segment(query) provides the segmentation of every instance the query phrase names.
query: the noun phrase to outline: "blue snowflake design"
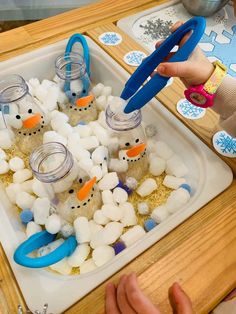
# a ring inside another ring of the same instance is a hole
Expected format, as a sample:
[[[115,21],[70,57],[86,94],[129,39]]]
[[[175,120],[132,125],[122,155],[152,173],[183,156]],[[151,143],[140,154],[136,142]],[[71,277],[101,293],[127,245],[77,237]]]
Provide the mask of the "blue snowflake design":
[[[201,40],[201,43],[209,43],[213,45],[213,50],[211,51],[206,51],[204,50],[205,55],[208,57],[214,57],[218,59],[228,68],[228,72],[231,76],[236,77],[236,72],[232,69],[229,67],[233,64],[236,64],[236,26],[235,24],[232,28],[232,30],[233,34],[230,33],[224,30],[223,29],[222,35],[223,35],[231,41],[228,43],[220,43],[216,41],[217,34],[215,31],[211,31],[209,35],[208,35],[204,33]]]
[[[122,39],[120,35],[114,32],[106,32],[99,36],[99,39],[103,44],[108,45],[117,45],[121,42],[121,38]]]
[[[124,58],[125,62],[130,65],[135,66],[139,66],[142,62],[142,61],[146,56],[146,54],[140,51],[132,51],[128,53],[127,53]]]
[[[189,119],[197,119],[203,117],[205,113],[206,109],[195,106],[192,104],[186,99],[182,100],[180,100],[177,104],[177,110],[180,114]]]
[[[213,143],[216,150],[220,153],[226,156],[231,157],[236,157],[236,138],[231,137],[231,136],[224,131],[220,131],[215,134],[213,138]]]

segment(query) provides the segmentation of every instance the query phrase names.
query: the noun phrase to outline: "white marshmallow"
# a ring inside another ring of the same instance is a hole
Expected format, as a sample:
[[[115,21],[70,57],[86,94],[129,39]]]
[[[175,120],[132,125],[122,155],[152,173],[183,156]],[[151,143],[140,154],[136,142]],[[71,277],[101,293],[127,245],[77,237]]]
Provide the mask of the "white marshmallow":
[[[158,188],[157,184],[155,180],[151,178],[146,179],[141,185],[140,185],[136,191],[141,197],[144,197],[149,195]]]
[[[93,133],[97,138],[101,144],[102,145],[108,146],[110,140],[108,130],[103,127],[96,121],[93,121],[88,124],[92,127]]]
[[[26,192],[32,194],[33,194],[33,180],[28,180],[22,183],[21,184],[21,189]]]
[[[21,183],[25,181],[26,181],[32,177],[32,172],[28,169],[24,169],[16,171],[13,175],[13,182],[16,183]]]
[[[124,226],[124,227],[128,226],[132,226],[137,224],[137,219],[136,214],[134,208],[132,204],[128,202],[125,203],[120,206],[120,208],[123,213],[123,218],[122,216],[121,222]]]
[[[16,203],[16,195],[19,194],[17,193],[22,191],[22,189],[21,184],[17,183],[12,183],[8,185],[5,190],[8,197],[10,201],[14,204]]]
[[[173,155],[173,151],[171,149],[166,143],[161,141],[157,141],[155,144],[155,151],[157,155],[161,158],[165,159],[165,160],[169,159]]]
[[[60,123],[67,123],[69,121],[69,117],[64,113],[57,110],[55,110],[51,112],[51,117],[54,121],[54,119],[58,121],[60,121]]]
[[[108,149],[104,146],[100,146],[98,147],[93,151],[92,156],[92,160],[95,165],[100,165],[104,162],[103,161],[108,159]]]
[[[1,161],[0,159],[0,174],[4,174],[8,172],[9,170],[9,165],[7,161],[2,159]]]
[[[103,128],[108,129],[108,126],[106,122],[106,118],[105,111],[101,111],[99,114],[98,120],[97,120],[98,122]],[[102,97],[104,97],[103,95]],[[106,107],[106,104],[105,105]]]
[[[112,171],[120,173],[125,172],[128,170],[128,164],[127,160],[113,159],[113,158],[109,160],[109,170]]]
[[[105,225],[110,221],[108,217],[105,216],[101,210],[96,210],[94,213],[93,220],[94,218],[95,223],[99,224],[100,225]]]
[[[123,189],[119,187],[118,187],[113,190],[113,198],[116,203],[121,204],[125,204],[123,203],[127,202],[128,198],[128,193]]]
[[[161,175],[165,170],[166,166],[166,161],[164,159],[157,157],[155,157],[150,160],[149,171],[152,175],[157,176]]]
[[[45,227],[47,231],[48,232],[52,234],[55,234],[59,232],[61,228],[61,221],[60,217],[56,214],[53,214],[51,215],[47,218],[45,223]]]
[[[149,207],[147,203],[145,202],[140,202],[142,203],[138,203],[138,211],[140,215],[145,215],[149,214]]]
[[[123,225],[122,223],[114,222],[109,222],[104,228],[104,238],[106,242],[107,245],[109,245],[115,242],[121,235],[123,231]]]
[[[119,139],[116,137],[111,137],[109,141],[108,148],[110,154],[112,155],[117,152],[117,151],[119,147]]]
[[[102,190],[111,190],[117,186],[119,182],[119,179],[116,172],[113,172],[105,174],[103,178],[102,178],[98,184],[99,189]]]
[[[183,178],[178,178],[174,176],[168,175],[166,175],[163,181],[163,185],[169,188],[173,189],[177,189],[181,186],[180,185],[185,183],[187,181]]]
[[[81,138],[85,138],[91,136],[92,132],[92,130],[90,126],[88,125],[78,125],[73,129],[77,130],[75,131],[78,132]]]
[[[88,151],[81,146],[77,145],[70,145],[69,149],[72,154],[78,161],[82,159],[90,159],[90,155],[89,151]]]
[[[7,158],[7,156],[4,150],[0,148],[0,159],[3,160],[1,159],[6,160]]]
[[[68,123],[63,123],[65,124],[61,124],[60,128],[57,131],[60,135],[66,138],[67,137],[73,132],[73,127]]]
[[[108,169],[107,162],[105,159],[102,163],[102,171],[104,177],[108,172]]]
[[[166,203],[166,207],[169,213],[174,213],[179,209],[180,209],[188,202],[190,198],[190,194],[189,193],[186,189],[180,188],[179,189],[172,191],[168,198]]]
[[[76,235],[77,242],[80,244],[83,243],[90,242],[91,236],[91,234],[89,226],[88,219],[85,217],[78,217],[74,222],[74,227]]]
[[[55,85],[56,86],[49,86],[51,87],[47,90],[47,94],[46,97],[43,101],[44,106],[46,106],[49,111],[53,111],[53,110],[57,109],[57,102],[59,94],[60,89],[59,88],[59,87]]]
[[[59,273],[63,275],[69,275],[71,273],[72,269],[72,267],[68,264],[67,259],[68,258],[65,258],[56,263],[50,266],[51,269],[58,272]]]
[[[91,178],[96,177],[97,181],[99,181],[103,176],[102,170],[100,166],[96,165],[97,166],[94,166],[90,169],[89,174]]]
[[[80,267],[80,272],[81,274],[90,272],[96,269],[97,267],[92,258],[91,258],[87,260],[83,262],[83,263]]]
[[[106,190],[102,191],[102,198],[103,204],[111,204],[116,205],[113,198],[113,192],[112,194],[111,190]]]
[[[152,212],[151,217],[154,221],[158,223],[158,224],[164,221],[169,215],[168,211],[165,205],[159,205],[161,206],[157,206]]]
[[[27,224],[26,229],[26,234],[28,238],[34,234],[39,232],[42,231],[42,227],[34,222],[35,221],[31,221]]]
[[[35,85],[34,93],[35,91],[35,95],[39,101],[40,100],[42,102],[46,101],[48,92],[46,88],[44,87],[46,86],[38,85],[36,87]]]
[[[91,91],[92,94],[96,97],[100,96],[102,93],[104,86],[102,83],[99,83],[93,87]]]
[[[90,252],[90,248],[88,244],[79,244],[76,248],[74,252],[69,256],[67,260],[68,264],[72,267],[78,267],[82,265],[83,263],[87,258]]]
[[[93,163],[91,159],[83,158],[81,158],[78,164],[80,168],[87,172],[88,171],[93,167]]]
[[[102,95],[106,96],[106,97],[111,95],[112,91],[112,87],[108,86],[105,86],[102,91]]]
[[[83,87],[82,81],[80,80],[71,80],[70,84],[70,88],[72,92],[78,93],[82,91]]]
[[[122,219],[123,215],[123,211],[117,206],[110,204],[107,204],[103,205],[101,210],[104,215],[108,218],[113,221],[118,221]]]
[[[15,172],[19,170],[20,170],[24,169],[25,165],[24,166],[24,161],[20,158],[16,156],[16,157],[10,159],[9,162],[9,166],[12,171]]]
[[[73,148],[75,145],[79,145],[80,147],[80,136],[78,132],[74,132],[69,134],[68,134],[67,138],[68,142],[68,144],[67,142],[69,148]]]
[[[166,173],[172,175],[176,176],[177,177],[183,177],[188,173],[188,169],[179,156],[175,155],[174,155],[169,159],[167,160]]]
[[[45,198],[37,198],[33,204],[32,209],[32,210],[34,214],[34,220],[37,224],[41,225],[45,225],[45,224],[50,213],[50,202],[48,198],[44,197]]]
[[[129,177],[127,178],[125,183],[127,187],[133,190],[135,190],[137,188],[138,184],[137,180],[136,179],[132,177]]]
[[[85,138],[81,138],[80,143],[83,148],[87,150],[91,150],[97,148],[99,146],[99,142],[96,136],[92,136]]]
[[[99,231],[103,229],[103,227],[99,224],[97,224],[94,220],[90,220],[89,222],[89,226],[91,234],[91,236]]]
[[[128,247],[130,246],[145,235],[146,233],[144,229],[139,225],[136,225],[130,229],[122,235],[121,235],[120,239],[124,242],[125,246]]]
[[[66,138],[62,136],[58,133],[54,131],[48,131],[44,133],[43,138],[43,143],[46,144],[44,143],[54,142],[58,142],[66,146],[67,142]]]
[[[101,230],[100,230],[95,233],[94,233],[91,235],[91,239],[90,244],[91,248],[95,249],[96,248],[102,246],[106,244],[106,241],[104,235],[104,229],[103,229]]]
[[[0,148],[4,149],[8,149],[11,148],[12,144],[12,139],[10,133],[7,129],[2,129],[4,130],[0,130]]]
[[[94,249],[94,250],[92,253],[92,257],[94,262],[98,267],[103,265],[113,258],[115,256],[115,252],[113,248],[109,246],[104,245]]]
[[[16,202],[17,206],[21,208],[22,209],[31,209],[34,203],[35,199],[35,197],[26,192],[22,191],[16,194]],[[37,224],[37,221],[36,222]]]
[[[107,102],[106,97],[105,95],[102,95],[96,98],[96,104],[97,108],[101,111],[106,109]]]
[[[48,197],[49,199],[53,199],[54,195],[54,192],[52,186],[49,184],[43,183],[38,180],[39,179],[34,178],[33,180],[32,189],[35,195],[41,198]]]

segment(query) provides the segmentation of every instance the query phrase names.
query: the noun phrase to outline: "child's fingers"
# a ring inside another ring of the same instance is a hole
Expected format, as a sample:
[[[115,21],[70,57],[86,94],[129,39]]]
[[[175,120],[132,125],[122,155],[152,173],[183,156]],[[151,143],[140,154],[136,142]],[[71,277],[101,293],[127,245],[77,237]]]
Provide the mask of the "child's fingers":
[[[192,63],[188,61],[183,61],[185,62],[172,62],[162,63],[158,66],[156,70],[160,75],[170,77],[175,77],[186,78],[194,76],[195,70],[196,72],[197,76],[199,72],[199,68],[196,67],[196,64],[192,64]]]
[[[128,276],[127,281],[125,287],[127,297],[130,304],[134,309],[136,313],[145,314],[160,314],[159,310],[153,305],[149,299],[145,296],[144,295],[138,286],[137,279],[135,274],[132,274]]]
[[[120,314],[120,312],[117,305],[116,296],[116,288],[114,284],[110,283],[106,286],[105,309],[106,314]]]
[[[181,288],[178,283],[174,283],[169,290],[169,297],[172,308],[174,313],[179,314],[194,314],[191,302],[189,298],[186,294]]]
[[[181,21],[177,21],[174,25],[171,26],[170,30],[172,33],[176,31],[180,26],[184,24],[184,22],[180,20]]]
[[[125,287],[127,280],[127,276],[122,276],[118,285],[117,290],[117,300],[118,306],[122,314],[134,314],[136,313],[130,305],[127,298],[126,294]]]

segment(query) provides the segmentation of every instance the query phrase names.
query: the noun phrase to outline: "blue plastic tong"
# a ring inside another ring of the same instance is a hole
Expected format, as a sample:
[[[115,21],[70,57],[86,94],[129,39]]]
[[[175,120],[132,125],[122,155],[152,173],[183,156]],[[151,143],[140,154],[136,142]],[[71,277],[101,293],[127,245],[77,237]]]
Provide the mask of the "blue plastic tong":
[[[126,83],[121,95],[124,100],[129,100],[124,110],[125,113],[130,113],[141,108],[153,98],[158,93],[164,88],[170,77],[164,77],[158,74],[154,75],[141,89],[140,87],[156,68],[167,56],[174,46],[178,45],[182,38],[192,30],[192,33],[187,41],[183,45],[167,62],[178,62],[187,60],[194,49],[200,40],[204,32],[206,25],[205,17],[194,17],[182,25],[163,42],[159,48],[154,51],[151,55],[147,57],[131,76]]]

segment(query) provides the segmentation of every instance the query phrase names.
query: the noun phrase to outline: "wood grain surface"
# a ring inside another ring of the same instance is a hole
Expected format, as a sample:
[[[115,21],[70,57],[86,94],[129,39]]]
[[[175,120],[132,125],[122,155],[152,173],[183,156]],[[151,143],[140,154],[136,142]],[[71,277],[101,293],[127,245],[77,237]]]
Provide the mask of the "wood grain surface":
[[[139,282],[144,291],[155,303],[159,305],[163,313],[171,313],[167,295],[168,287],[175,281],[179,281],[190,296],[197,314],[207,313],[235,286],[236,250],[236,181],[224,192],[208,204],[149,249],[134,260],[111,278],[112,281],[117,281],[120,275],[134,270],[138,275]],[[120,30],[116,29],[115,22],[119,19],[156,5],[164,1],[128,0],[105,0],[86,7],[68,12],[57,16],[0,34],[0,61],[57,41],[66,38],[75,32],[85,32],[99,44],[97,35],[107,30],[115,30],[122,34],[123,38],[122,44],[116,47],[101,46],[130,73],[135,69],[123,63],[123,56],[127,51],[135,49],[144,50]],[[218,116],[210,110],[203,119],[196,121],[185,120],[175,111],[175,105],[178,100],[183,97],[183,85],[178,79],[173,84],[158,95],[158,99],[206,143],[211,147],[211,136],[218,128]],[[25,304],[22,296],[1,246],[0,247],[0,314],[17,314],[17,304]],[[93,314],[104,313],[104,283],[70,308],[65,313]],[[226,160],[235,171],[235,162]]]

